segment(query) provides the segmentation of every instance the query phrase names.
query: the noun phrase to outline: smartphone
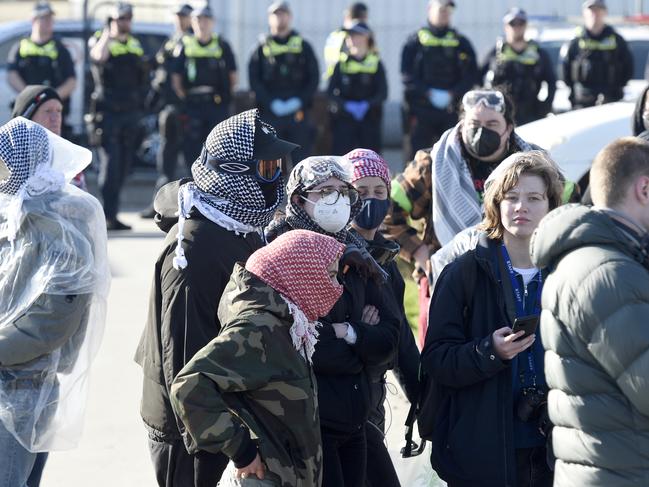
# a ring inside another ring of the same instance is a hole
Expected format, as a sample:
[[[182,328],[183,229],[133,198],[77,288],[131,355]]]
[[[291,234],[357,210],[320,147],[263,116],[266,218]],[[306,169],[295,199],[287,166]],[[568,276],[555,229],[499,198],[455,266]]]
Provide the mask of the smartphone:
[[[514,334],[522,330],[525,332],[523,335],[516,340],[517,341],[527,337],[530,335],[535,333],[539,322],[539,315],[530,315],[529,316],[519,317],[515,319],[512,329],[512,333]]]

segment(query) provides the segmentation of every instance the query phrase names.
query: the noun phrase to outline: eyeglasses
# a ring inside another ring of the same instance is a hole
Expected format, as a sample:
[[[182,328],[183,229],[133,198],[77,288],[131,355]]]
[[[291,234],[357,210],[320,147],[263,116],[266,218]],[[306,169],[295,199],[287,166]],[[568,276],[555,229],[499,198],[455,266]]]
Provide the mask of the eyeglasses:
[[[209,155],[207,150],[204,146],[201,155],[203,162],[209,164],[216,172],[234,175],[250,175],[254,176],[260,181],[269,183],[274,182],[281,176],[281,165],[282,159],[262,160],[236,161],[224,161]]]
[[[504,113],[505,109],[505,100],[503,95],[500,91],[482,90],[472,90],[465,94],[462,99],[462,104],[465,110],[466,111],[474,108],[481,104],[500,113]]]
[[[307,190],[306,193],[312,193],[319,194],[326,205],[332,205],[336,204],[341,196],[349,197],[350,205],[354,205],[359,199],[359,193],[352,187],[342,187],[340,188],[324,188],[317,190]]]

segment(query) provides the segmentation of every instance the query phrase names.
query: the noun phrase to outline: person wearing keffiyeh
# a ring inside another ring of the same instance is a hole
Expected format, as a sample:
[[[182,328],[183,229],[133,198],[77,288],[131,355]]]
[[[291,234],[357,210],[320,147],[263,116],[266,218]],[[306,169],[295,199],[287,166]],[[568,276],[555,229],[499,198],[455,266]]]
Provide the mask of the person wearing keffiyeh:
[[[220,334],[194,356],[176,377],[171,389],[172,405],[185,426],[185,442],[190,451],[224,452],[233,461],[218,485],[227,486],[241,485],[238,478],[259,478],[281,487],[319,487],[322,475],[322,450],[312,357],[318,337],[318,317],[327,314],[342,294],[342,287],[337,279],[339,260],[346,247],[333,238],[304,230],[297,230],[283,235],[251,255],[246,264],[237,264],[219,305],[219,316],[222,327]]]
[[[370,411],[369,367],[389,361],[397,349],[400,323],[397,310],[388,288],[362,276],[358,268],[348,264],[347,256],[350,248],[356,248],[367,254],[362,237],[348,230],[349,223],[360,213],[362,203],[351,183],[353,169],[343,158],[335,156],[318,156],[304,159],[291,171],[287,186],[287,206],[285,219],[273,223],[267,234],[269,240],[287,232],[305,229],[332,236],[349,247],[341,261],[342,270],[340,277],[344,290],[343,295],[328,314],[318,319],[322,324],[313,356],[313,364],[318,383],[318,398],[323,448],[323,487],[338,487],[342,485],[365,485],[366,453],[365,423]]]
[[[142,366],[144,374],[141,415],[148,433],[150,449],[158,483],[162,487],[193,485],[216,484],[227,464],[227,456],[202,451],[193,456],[187,453],[181,437],[181,421],[174,415],[169,398],[171,384],[176,375],[195,353],[217,336],[221,327],[217,312],[218,302],[229,280],[236,262],[245,262],[251,254],[263,246],[262,231],[283,199],[283,179],[278,171],[270,179],[260,174],[261,160],[279,163],[296,145],[277,138],[274,129],[259,118],[257,110],[249,110],[221,122],[209,134],[200,155],[192,165],[192,179],[172,182],[162,187],[155,198],[156,222],[167,235],[164,246],[155,266],[148,318],[135,357],[136,362]]]

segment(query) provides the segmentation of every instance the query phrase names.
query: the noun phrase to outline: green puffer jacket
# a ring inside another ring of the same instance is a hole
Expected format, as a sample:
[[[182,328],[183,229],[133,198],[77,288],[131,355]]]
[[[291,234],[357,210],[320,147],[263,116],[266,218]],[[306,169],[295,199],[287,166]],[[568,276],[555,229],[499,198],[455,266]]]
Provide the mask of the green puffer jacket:
[[[609,214],[583,206],[569,205],[553,211],[542,222],[532,242],[532,258],[536,266],[549,268],[551,272],[543,288],[541,326],[542,340],[545,347],[545,376],[551,389],[548,399],[549,415],[554,424],[553,445],[556,458],[555,487],[583,486],[649,486],[649,273],[640,243],[613,221]]]
[[[172,406],[184,425],[183,437],[188,450],[193,453],[199,450],[214,452],[222,451],[231,458],[238,467],[246,466],[253,460],[257,450],[266,466],[266,476],[282,487],[315,487],[321,484],[322,453],[315,378],[309,365],[293,346],[289,331],[293,321],[287,305],[276,292],[237,263],[220,302],[218,314],[222,327],[220,334],[194,356],[179,373],[171,388]]]

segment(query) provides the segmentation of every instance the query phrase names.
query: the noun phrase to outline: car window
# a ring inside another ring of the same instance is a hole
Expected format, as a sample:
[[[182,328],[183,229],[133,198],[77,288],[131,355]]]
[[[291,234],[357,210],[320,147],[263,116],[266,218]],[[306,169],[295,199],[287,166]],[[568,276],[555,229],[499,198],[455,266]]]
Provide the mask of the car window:
[[[20,37],[14,37],[4,41],[0,43],[0,68],[6,68],[8,64],[8,56],[11,49],[13,45],[19,41]]]

